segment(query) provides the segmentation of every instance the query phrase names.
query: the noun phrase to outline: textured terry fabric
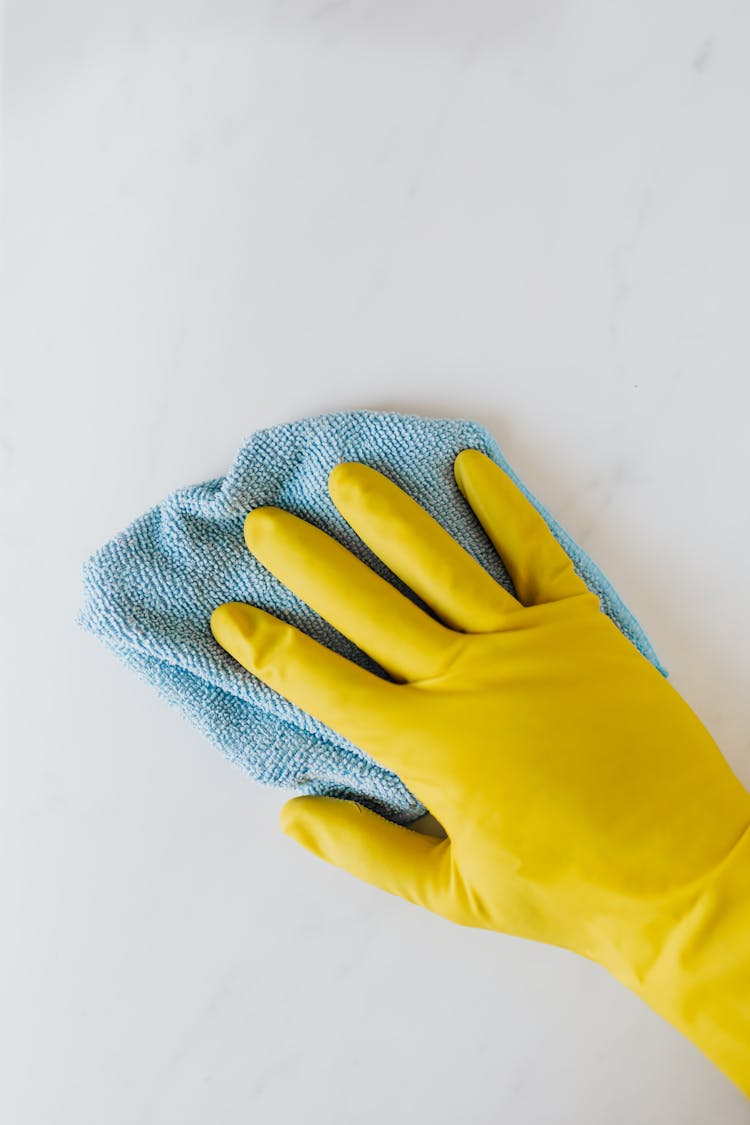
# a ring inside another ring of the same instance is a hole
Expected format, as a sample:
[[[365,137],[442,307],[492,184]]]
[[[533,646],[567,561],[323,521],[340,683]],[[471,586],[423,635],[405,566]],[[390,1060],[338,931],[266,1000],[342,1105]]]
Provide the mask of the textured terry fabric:
[[[208,625],[213,608],[226,601],[244,601],[264,608],[382,676],[382,670],[278,581],[251,555],[243,540],[244,519],[252,508],[271,504],[293,512],[327,531],[421,605],[355,535],[333,505],[327,490],[328,473],[339,461],[361,461],[385,473],[430,512],[507,590],[514,591],[507,572],[457,487],[453,475],[453,460],[462,449],[478,448],[495,460],[512,478],[540,512],[605,611],[644,656],[666,675],[646,635],[602,572],[527,489],[505,459],[492,436],[476,422],[363,411],[322,415],[259,431],[245,440],[226,476],[175,491],[90,557],[83,567],[84,601],[76,622],[93,633],[202,732],[219,749],[257,781],[302,792],[355,799],[397,822],[409,823],[426,810],[395,774],[379,766],[364,752],[274,692],[236,662],[214,639]]]

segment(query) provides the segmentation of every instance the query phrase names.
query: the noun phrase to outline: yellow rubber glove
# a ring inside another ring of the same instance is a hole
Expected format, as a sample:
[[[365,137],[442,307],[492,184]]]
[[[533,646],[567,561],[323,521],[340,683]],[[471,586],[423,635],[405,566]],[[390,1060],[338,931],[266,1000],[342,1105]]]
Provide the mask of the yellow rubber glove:
[[[399,775],[445,830],[441,837],[398,826],[353,801],[305,796],[291,799],[280,812],[283,830],[321,857],[384,889],[464,925],[483,927],[562,946],[597,961],[687,1035],[750,1095],[750,799],[704,726],[675,690],[602,611],[541,516],[500,468],[478,450],[464,450],[455,461],[456,482],[505,563],[518,596],[511,596],[423,509],[386,477],[361,463],[339,464],[328,481],[333,503],[364,542],[435,612],[430,616],[326,534],[290,513],[268,506],[251,511],[244,526],[247,546],[274,575],[382,666],[388,678],[376,676],[258,608],[231,602],[216,609],[210,622],[215,637],[246,669]]]

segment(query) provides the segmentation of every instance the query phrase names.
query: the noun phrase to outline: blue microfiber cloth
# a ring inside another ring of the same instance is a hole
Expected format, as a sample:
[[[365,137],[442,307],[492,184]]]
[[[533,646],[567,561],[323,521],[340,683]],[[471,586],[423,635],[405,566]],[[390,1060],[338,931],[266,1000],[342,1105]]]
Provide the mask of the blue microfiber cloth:
[[[154,687],[228,757],[257,781],[298,791],[354,799],[397,822],[407,825],[427,811],[396,775],[378,765],[367,754],[274,692],[242,667],[215,642],[208,625],[212,610],[225,601],[243,601],[260,606],[366,667],[383,674],[370,659],[274,578],[250,553],[243,539],[243,524],[249,509],[266,504],[285,508],[323,528],[421,605],[418,599],[362,543],[334,507],[327,490],[328,472],[339,461],[360,461],[379,469],[428,510],[507,590],[514,591],[509,575],[454,482],[452,461],[463,448],[479,448],[508,473],[543,516],[604,610],[645,657],[666,674],[643,630],[599,568],[520,481],[503,456],[493,437],[477,422],[365,411],[327,414],[261,430],[244,441],[227,476],[173,492],[90,557],[83,567],[84,602],[76,620]]]

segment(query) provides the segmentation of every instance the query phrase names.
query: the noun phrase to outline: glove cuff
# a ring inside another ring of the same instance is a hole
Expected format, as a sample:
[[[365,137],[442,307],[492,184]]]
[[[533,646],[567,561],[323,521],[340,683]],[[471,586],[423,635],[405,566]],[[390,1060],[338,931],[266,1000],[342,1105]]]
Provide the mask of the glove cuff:
[[[678,921],[671,929],[656,958],[636,980],[625,980],[649,1005],[683,1033],[750,1097],[750,829],[749,825],[724,861],[702,881]]]

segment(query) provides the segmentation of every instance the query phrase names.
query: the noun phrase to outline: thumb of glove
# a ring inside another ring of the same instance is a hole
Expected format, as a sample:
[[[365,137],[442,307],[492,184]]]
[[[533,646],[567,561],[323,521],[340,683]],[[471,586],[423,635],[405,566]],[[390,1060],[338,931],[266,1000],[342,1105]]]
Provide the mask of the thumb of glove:
[[[299,796],[287,801],[280,810],[280,825],[285,834],[319,857],[392,894],[441,914],[449,913],[451,897],[449,893],[452,868],[450,842],[448,837],[424,834],[425,830],[435,831],[435,823],[425,824],[422,832],[396,824],[355,802],[327,796]]]

